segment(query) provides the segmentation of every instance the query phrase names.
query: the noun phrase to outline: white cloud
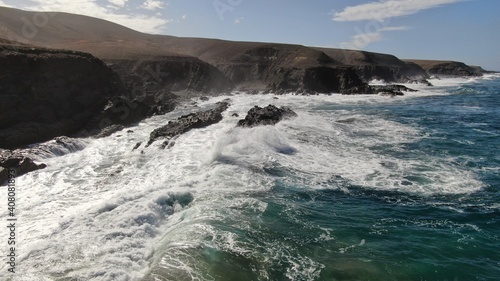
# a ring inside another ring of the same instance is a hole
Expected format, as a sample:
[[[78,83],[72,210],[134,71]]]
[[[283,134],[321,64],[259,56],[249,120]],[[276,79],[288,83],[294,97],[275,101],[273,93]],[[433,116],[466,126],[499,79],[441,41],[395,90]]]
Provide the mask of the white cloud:
[[[438,7],[444,5],[456,3],[469,0],[387,0],[373,1],[371,2],[359,5],[346,7],[343,11],[333,13],[333,21],[368,21],[364,26],[363,32],[359,27],[354,28],[357,34],[351,37],[349,42],[341,42],[338,46],[351,49],[361,49],[366,47],[372,43],[384,40],[384,32],[403,31],[410,29],[406,26],[388,26],[391,18],[399,17],[414,14],[424,10]]]
[[[384,27],[379,30],[380,31],[384,32],[385,31],[402,31],[410,29],[408,26],[397,26],[395,27]]]
[[[234,20],[235,25],[236,24],[239,24],[243,21],[244,17],[241,17]]]
[[[384,21],[385,19],[404,16],[414,14],[423,10],[429,9],[448,4],[460,2],[466,0],[381,0],[377,2],[372,2],[355,6],[346,7],[343,11],[334,13],[333,20],[338,21],[358,21],[367,20]]]
[[[187,19],[187,15],[182,15],[182,17],[180,17],[184,20]]]
[[[100,6],[97,2],[97,0],[75,1],[71,0],[32,0],[32,6],[26,8],[27,10],[42,11],[48,11],[65,12],[84,15],[94,17],[111,21],[142,32],[151,33],[161,33],[167,24],[172,21],[155,15],[136,14],[126,13],[121,13],[114,9],[104,6]],[[116,3],[120,0],[112,0]]]
[[[162,9],[164,4],[163,2],[155,0],[147,0],[147,1],[143,3],[142,7],[145,9],[150,10]]]
[[[123,7],[127,4],[128,0],[108,0],[108,2],[114,5],[119,7]]]
[[[353,49],[362,49],[375,42],[382,41],[384,38],[383,33],[393,31],[402,31],[410,29],[406,26],[396,26],[392,27],[388,26],[389,27],[382,27],[374,32],[368,32],[362,33],[358,28],[358,34],[351,37],[349,42],[342,42],[338,45],[342,48]]]

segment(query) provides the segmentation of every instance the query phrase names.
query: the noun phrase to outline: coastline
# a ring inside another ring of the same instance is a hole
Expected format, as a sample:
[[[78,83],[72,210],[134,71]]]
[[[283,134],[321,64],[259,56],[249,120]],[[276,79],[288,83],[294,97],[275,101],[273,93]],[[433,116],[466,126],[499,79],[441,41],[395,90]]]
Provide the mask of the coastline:
[[[202,280],[217,277],[235,280],[252,280],[251,276],[286,277],[327,280],[344,278],[385,280],[389,278],[412,279],[454,278],[455,273],[468,279],[477,275],[494,276],[496,264],[487,258],[497,253],[496,226],[490,220],[498,211],[498,192],[494,150],[486,150],[483,141],[494,141],[480,117],[482,112],[471,102],[487,94],[450,92],[420,85],[423,90],[400,97],[391,98],[375,95],[259,95],[245,94],[196,99],[164,115],[157,115],[101,139],[83,139],[84,149],[57,157],[47,158],[47,168],[17,178],[21,211],[19,218],[24,246],[18,249],[25,267],[20,269],[27,277],[43,275],[49,279],[63,270],[66,278],[98,279],[98,272],[145,280],[157,277],[172,279],[195,276]],[[228,98],[233,100],[219,123],[182,134],[171,149],[161,150],[161,142],[154,143],[143,152],[131,149],[139,141],[146,142],[153,130],[192,112],[209,110],[214,104]],[[234,128],[253,105],[265,106],[270,103],[280,106],[290,106],[300,116],[271,126],[248,128]],[[478,83],[460,83],[448,88],[458,90],[482,85],[485,81]],[[464,118],[476,118],[466,126],[457,122]],[[472,139],[459,138],[464,129]],[[446,263],[446,268],[436,267],[435,261]],[[447,249],[436,254],[436,247]],[[301,268],[293,267],[301,260]],[[485,163],[485,157],[494,161]]]
[[[4,169],[10,168],[7,155],[12,150],[21,149],[62,137],[94,137],[105,136],[142,121],[146,118],[167,113],[194,97],[211,97],[225,95],[232,92],[247,92],[253,94],[283,94],[292,92],[303,95],[331,94],[358,95],[374,94],[397,98],[422,85],[430,86],[429,79],[434,76],[473,77],[487,72],[479,67],[471,67],[459,62],[402,60],[392,55],[350,50],[320,48],[296,45],[252,42],[238,42],[210,39],[151,35],[137,32],[113,23],[83,16],[57,13],[51,14],[52,29],[42,25],[29,41],[13,35],[23,16],[34,17],[36,13],[0,7],[0,12],[6,19],[0,21],[10,35],[1,39],[0,62],[5,66],[0,72],[0,97],[3,101],[0,105],[0,148],[7,149],[2,161]],[[373,80],[384,81],[383,85],[373,86],[368,84]],[[74,17],[88,25],[72,24]],[[55,145],[67,145],[63,140]],[[111,31],[116,37],[106,36]],[[72,25],[71,31],[63,27]],[[31,164],[29,170],[37,167]],[[394,84],[403,84],[406,88]]]

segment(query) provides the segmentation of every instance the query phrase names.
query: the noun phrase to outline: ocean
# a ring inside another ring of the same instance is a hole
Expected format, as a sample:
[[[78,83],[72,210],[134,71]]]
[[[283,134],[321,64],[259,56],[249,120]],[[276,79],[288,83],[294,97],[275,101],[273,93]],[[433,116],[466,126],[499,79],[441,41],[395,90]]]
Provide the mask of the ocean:
[[[7,272],[7,229],[2,230],[0,280],[237,280],[500,280],[500,75],[491,74],[480,78],[430,80],[435,86],[407,85],[421,91],[400,97],[323,95],[254,95],[238,94],[187,104],[166,115],[155,116],[103,139],[73,139],[73,148],[40,154],[37,160],[47,164],[47,168],[16,178],[16,273]],[[211,107],[216,102],[229,98],[232,102],[220,123],[202,129],[192,130],[178,138],[172,148],[161,150],[159,141],[148,147],[144,147],[152,130],[184,114]],[[265,105],[290,106],[299,116],[270,127],[235,128],[236,123],[255,105]],[[0,219],[7,225],[7,193],[5,189],[0,195],[0,202],[4,202]],[[140,149],[132,150],[138,142],[142,142]]]

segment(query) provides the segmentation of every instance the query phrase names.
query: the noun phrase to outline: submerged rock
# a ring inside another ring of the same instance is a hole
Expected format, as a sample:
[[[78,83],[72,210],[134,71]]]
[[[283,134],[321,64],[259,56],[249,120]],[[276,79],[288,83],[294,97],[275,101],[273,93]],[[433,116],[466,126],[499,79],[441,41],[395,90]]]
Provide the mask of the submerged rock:
[[[202,128],[220,122],[223,118],[222,113],[229,107],[229,103],[225,102],[218,102],[216,108],[204,111],[197,112],[186,115],[179,117],[176,121],[171,121],[166,125],[156,129],[150,134],[150,138],[146,146],[146,147],[150,145],[155,141],[160,138],[164,138],[166,139],[162,145],[162,148],[169,146],[170,141],[175,138],[182,134],[187,132],[192,129]]]
[[[273,125],[277,123],[286,118],[290,118],[298,115],[288,107],[283,107],[279,108],[273,105],[268,105],[267,107],[263,108],[256,106],[248,111],[246,118],[238,121],[237,127],[252,127],[262,125]]]

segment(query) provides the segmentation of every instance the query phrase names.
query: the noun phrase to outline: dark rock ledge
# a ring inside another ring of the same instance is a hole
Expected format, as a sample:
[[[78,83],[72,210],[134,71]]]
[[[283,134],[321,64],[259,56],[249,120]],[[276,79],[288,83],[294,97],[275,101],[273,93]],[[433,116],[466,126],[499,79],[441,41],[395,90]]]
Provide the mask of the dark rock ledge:
[[[161,147],[163,148],[172,146],[175,144],[171,141],[182,134],[186,133],[192,129],[203,128],[219,122],[223,119],[222,113],[229,107],[229,102],[218,102],[216,108],[204,111],[197,112],[179,117],[177,120],[171,121],[166,125],[156,129],[151,132],[149,141],[146,146],[147,147],[157,140],[161,138],[165,139]]]
[[[393,85],[372,86],[371,87],[373,90],[373,92],[379,95],[386,96],[394,97],[397,96],[402,96],[405,94],[402,92],[416,92],[419,90],[415,90],[402,85],[393,84]]]
[[[40,169],[44,169],[47,165],[42,163],[37,165],[36,160],[60,156],[78,151],[84,149],[85,145],[82,141],[64,136],[62,136],[45,143],[36,144],[26,148],[12,150],[0,148],[0,186],[6,184],[9,174],[9,170],[15,170],[15,176],[17,177]]]
[[[0,186],[6,184],[9,178],[9,170],[15,170],[14,176],[16,177],[37,170],[45,168],[47,166],[44,164],[36,164],[33,159],[19,152],[13,152],[9,150],[0,150]]]

